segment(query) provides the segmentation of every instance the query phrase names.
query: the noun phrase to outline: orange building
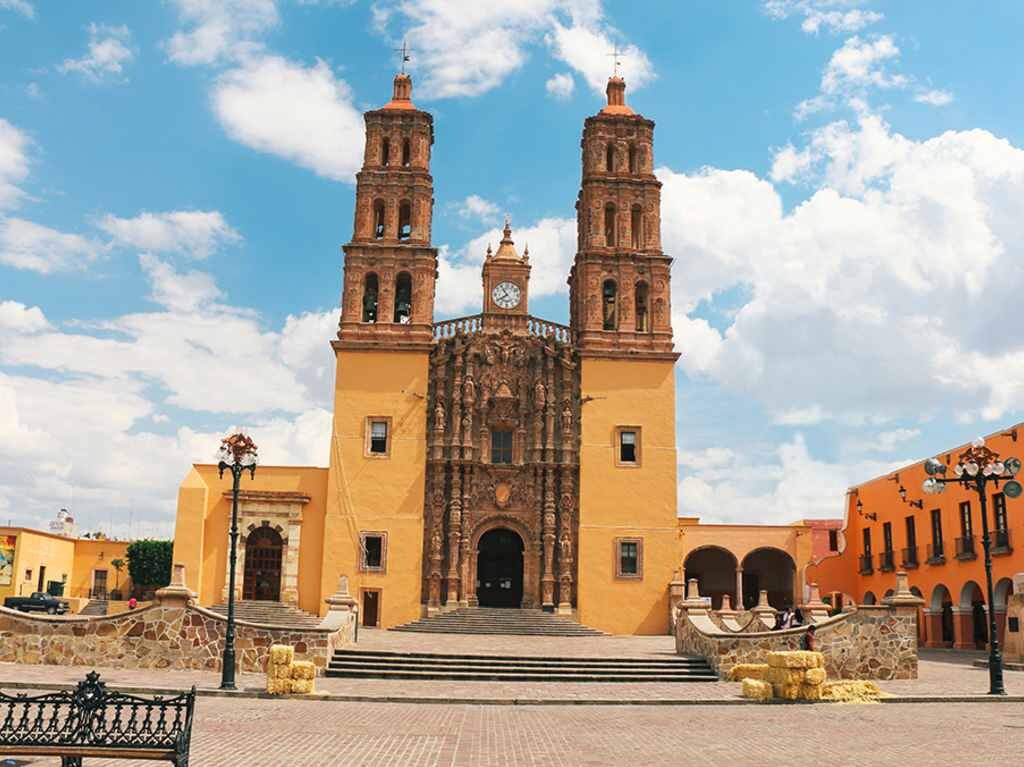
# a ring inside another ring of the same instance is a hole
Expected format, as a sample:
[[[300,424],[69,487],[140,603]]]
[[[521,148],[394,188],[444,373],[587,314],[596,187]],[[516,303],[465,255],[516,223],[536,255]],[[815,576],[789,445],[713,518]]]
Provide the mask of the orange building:
[[[839,553],[808,569],[807,582],[817,581],[823,595],[831,593],[833,601],[843,599],[870,605],[887,597],[894,587],[896,570],[907,570],[912,591],[926,601],[920,620],[920,640],[929,647],[983,649],[988,641],[987,597],[978,492],[955,483],[948,484],[944,493],[932,496],[923,492],[922,485],[927,476],[923,460],[850,488],[847,495],[846,516]],[[988,525],[991,534],[995,617],[1001,635],[1013,574],[1024,571],[1024,551],[1013,547],[1024,542],[1021,515],[1024,499],[1010,500],[997,488],[987,497]],[[987,435],[985,445],[1005,458],[1024,454],[1024,423]],[[963,445],[938,453],[935,457],[951,468],[969,445]]]

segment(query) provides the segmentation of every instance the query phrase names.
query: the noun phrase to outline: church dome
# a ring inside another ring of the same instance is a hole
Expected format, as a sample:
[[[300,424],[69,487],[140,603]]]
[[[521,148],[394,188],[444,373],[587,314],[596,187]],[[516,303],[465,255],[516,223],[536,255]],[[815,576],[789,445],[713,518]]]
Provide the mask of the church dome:
[[[503,233],[503,237],[497,251],[492,258],[496,260],[513,260],[518,262],[522,260],[515,248],[513,240],[511,238],[511,229],[509,219],[506,217]]]

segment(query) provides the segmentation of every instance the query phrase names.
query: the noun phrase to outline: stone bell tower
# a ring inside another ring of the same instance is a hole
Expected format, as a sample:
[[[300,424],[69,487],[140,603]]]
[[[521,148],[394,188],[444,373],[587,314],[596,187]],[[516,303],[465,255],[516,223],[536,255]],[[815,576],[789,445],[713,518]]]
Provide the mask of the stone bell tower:
[[[355,218],[352,240],[345,245],[344,284],[338,346],[345,348],[365,348],[385,343],[391,348],[429,348],[432,338],[433,310],[438,251],[430,246],[433,200],[433,180],[430,174],[430,155],[433,142],[433,119],[429,113],[416,109],[411,100],[412,78],[403,72],[394,78],[393,98],[385,107],[365,113],[366,133],[363,168],[357,175]]]
[[[578,250],[569,280],[571,321],[582,354],[674,359],[670,307],[670,258],[662,253],[660,233],[660,184],[653,172],[653,142],[654,122],[635,113],[625,102],[625,81],[618,76],[608,79],[606,106],[597,114],[586,119],[582,139],[582,182],[577,202]]]
[[[429,360],[433,342],[433,312],[438,254],[431,244],[433,193],[430,159],[434,135],[432,115],[413,106],[411,78],[403,72],[395,77],[392,101],[365,114],[366,135],[364,164],[357,176],[354,228],[351,241],[344,245],[344,281],[339,335],[332,343],[337,358],[333,424],[322,543],[321,593],[331,593],[340,575],[350,575],[363,612],[384,627],[419,618],[422,559],[423,511]]]
[[[662,633],[668,628],[668,588],[676,563],[676,499],[675,384],[670,302],[670,259],[662,252],[660,233],[660,184],[653,172],[653,122],[634,112],[625,102],[625,81],[616,75],[607,84],[607,105],[585,121],[582,140],[582,181],[577,203],[578,249],[569,280],[571,324],[578,343],[582,402],[580,448],[578,618],[614,633]],[[637,565],[628,572],[619,567],[623,552],[636,553]],[[613,622],[601,615],[609,604],[617,605]],[[609,552],[614,552],[615,564],[609,565]]]

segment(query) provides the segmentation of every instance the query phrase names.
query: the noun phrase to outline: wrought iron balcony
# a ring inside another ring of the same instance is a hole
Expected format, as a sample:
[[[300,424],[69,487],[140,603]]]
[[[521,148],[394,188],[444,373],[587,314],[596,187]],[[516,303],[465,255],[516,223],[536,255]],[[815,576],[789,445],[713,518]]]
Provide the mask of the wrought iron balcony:
[[[971,537],[962,537],[956,539],[956,558],[959,560],[971,560],[976,559],[975,539],[972,535]]]
[[[919,564],[918,557],[918,547],[915,545],[902,549],[902,559],[901,566],[904,568],[917,568]]]
[[[859,574],[864,575],[869,575],[873,573],[872,557],[870,553],[866,553],[859,557]]]
[[[894,552],[890,550],[891,551],[884,551],[879,554],[879,568],[881,572],[890,572],[895,569],[894,560]]]
[[[1012,547],[1010,544],[1010,531],[1007,529],[997,529],[994,533],[994,545],[992,551],[992,555],[1004,555],[1012,552]]]
[[[927,563],[931,565],[942,564],[945,562],[944,546],[944,541],[939,541],[928,545],[927,549],[928,555]]]

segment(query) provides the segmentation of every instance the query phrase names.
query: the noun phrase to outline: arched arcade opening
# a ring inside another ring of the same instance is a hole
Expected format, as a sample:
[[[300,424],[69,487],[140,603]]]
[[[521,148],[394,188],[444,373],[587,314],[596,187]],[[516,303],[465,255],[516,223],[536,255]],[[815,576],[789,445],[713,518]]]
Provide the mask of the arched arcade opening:
[[[729,596],[733,608],[737,607],[735,598],[737,559],[731,552],[716,546],[709,546],[696,549],[688,554],[684,562],[685,583],[694,578],[698,580],[700,596],[711,597],[713,609],[721,609],[724,594]]]
[[[794,605],[795,595],[794,591],[796,568],[795,562],[789,554],[780,549],[765,547],[750,552],[742,560],[742,578],[743,606],[748,610],[756,605],[760,590],[767,591],[768,602],[773,607],[781,610]]]

